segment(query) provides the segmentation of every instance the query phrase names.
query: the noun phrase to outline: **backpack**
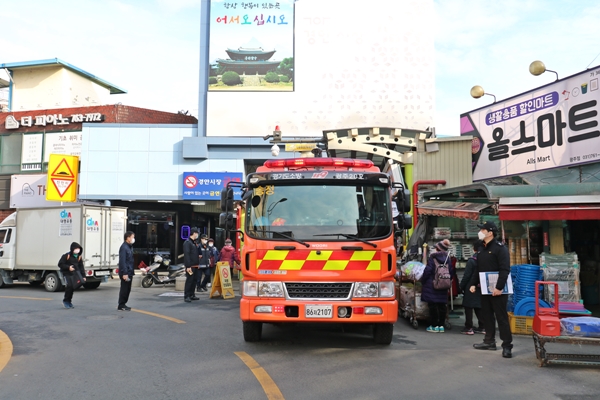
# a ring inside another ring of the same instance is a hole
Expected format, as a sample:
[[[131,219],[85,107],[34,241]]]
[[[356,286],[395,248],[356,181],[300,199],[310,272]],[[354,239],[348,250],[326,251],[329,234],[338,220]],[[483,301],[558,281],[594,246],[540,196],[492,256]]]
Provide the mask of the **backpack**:
[[[448,264],[449,254],[443,264],[440,264],[434,256],[433,258],[435,265],[435,270],[433,282],[433,288],[437,290],[445,290],[450,289],[452,282],[450,271],[450,268]]]

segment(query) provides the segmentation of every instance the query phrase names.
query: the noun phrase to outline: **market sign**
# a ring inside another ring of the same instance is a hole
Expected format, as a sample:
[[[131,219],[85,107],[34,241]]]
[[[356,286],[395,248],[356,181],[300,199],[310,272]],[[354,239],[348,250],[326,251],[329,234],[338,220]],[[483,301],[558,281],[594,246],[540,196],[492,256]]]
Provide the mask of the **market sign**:
[[[5,122],[5,129],[10,130],[15,130],[21,127],[31,127],[36,126],[45,127],[51,125],[57,126],[73,124],[73,123],[94,122],[102,122],[105,120],[105,116],[100,113],[87,113],[85,114],[73,114],[65,117],[61,114],[55,114],[33,115],[23,116],[18,120],[12,115],[7,116]]]
[[[537,171],[600,162],[600,114],[600,92],[599,88],[600,66],[500,102],[461,115],[461,135],[473,135],[472,156],[473,180],[476,181]]]
[[[220,200],[220,195],[223,188],[230,182],[243,182],[243,173],[199,172],[184,172],[182,190],[184,200]],[[241,187],[234,187],[234,200],[241,200]]]

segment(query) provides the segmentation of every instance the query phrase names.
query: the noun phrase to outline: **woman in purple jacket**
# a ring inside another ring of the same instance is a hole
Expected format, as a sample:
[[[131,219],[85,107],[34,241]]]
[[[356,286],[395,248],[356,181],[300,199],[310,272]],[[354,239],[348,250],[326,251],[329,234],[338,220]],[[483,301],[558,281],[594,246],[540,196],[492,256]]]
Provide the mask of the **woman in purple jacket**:
[[[428,303],[430,318],[431,323],[426,332],[443,333],[446,316],[448,296],[448,289],[438,290],[434,288],[433,283],[435,276],[436,265],[433,259],[437,260],[440,265],[446,263],[451,266],[451,261],[447,249],[451,246],[448,238],[435,244],[435,251],[430,254],[425,270],[421,279],[422,285],[422,289],[421,300]]]

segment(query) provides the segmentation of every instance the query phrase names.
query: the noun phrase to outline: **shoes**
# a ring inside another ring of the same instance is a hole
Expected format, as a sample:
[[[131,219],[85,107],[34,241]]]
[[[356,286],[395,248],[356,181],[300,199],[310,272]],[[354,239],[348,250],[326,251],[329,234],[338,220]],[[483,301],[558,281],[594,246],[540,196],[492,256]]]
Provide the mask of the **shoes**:
[[[482,329],[477,328],[472,331],[476,334],[484,334],[485,336],[485,329],[481,328]]]
[[[190,297],[186,297],[185,299],[184,297],[184,301],[188,303],[190,303],[192,301]]]
[[[71,309],[75,307],[69,302],[63,301],[63,305],[65,309]]]
[[[474,335],[474,330],[471,328],[466,328],[466,327],[460,331],[462,332],[460,333],[467,335]]]
[[[130,311],[131,309],[130,307],[126,306],[121,306],[123,307],[118,307],[118,311]]]
[[[425,330],[428,332],[435,333],[439,333],[439,328],[437,327],[430,326]]]
[[[490,350],[494,351],[497,350],[495,341],[494,343],[487,343],[483,342],[483,343],[472,344],[475,349],[482,350]]]
[[[440,333],[444,333],[445,331],[444,327],[443,326],[440,326],[436,327],[436,328],[439,334]]]
[[[195,296],[190,297],[191,300],[199,300],[199,297]]]
[[[510,348],[504,347],[502,353],[502,357],[507,358],[512,358],[512,352]]]
[[[203,287],[202,286],[201,291],[207,292],[209,290],[205,287]]]

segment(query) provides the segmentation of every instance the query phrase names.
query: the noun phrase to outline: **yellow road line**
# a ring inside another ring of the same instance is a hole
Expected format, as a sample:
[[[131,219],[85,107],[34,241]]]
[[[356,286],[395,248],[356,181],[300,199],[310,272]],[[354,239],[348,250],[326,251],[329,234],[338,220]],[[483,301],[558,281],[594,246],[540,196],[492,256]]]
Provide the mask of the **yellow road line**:
[[[180,324],[184,324],[187,322],[175,318],[159,314],[147,311],[132,308],[131,311],[132,311],[152,316],[159,318],[161,318]]]
[[[275,383],[266,371],[249,355],[245,352],[234,352],[246,365],[250,369],[257,379],[263,388],[263,389],[269,400],[285,400],[281,392]]]
[[[53,300],[55,299],[47,298],[40,298],[30,297],[12,296],[0,296],[0,298],[7,298],[20,299],[33,300],[48,301]]]
[[[4,332],[0,330],[0,373],[6,365],[12,356],[13,348],[12,343],[9,338]]]

